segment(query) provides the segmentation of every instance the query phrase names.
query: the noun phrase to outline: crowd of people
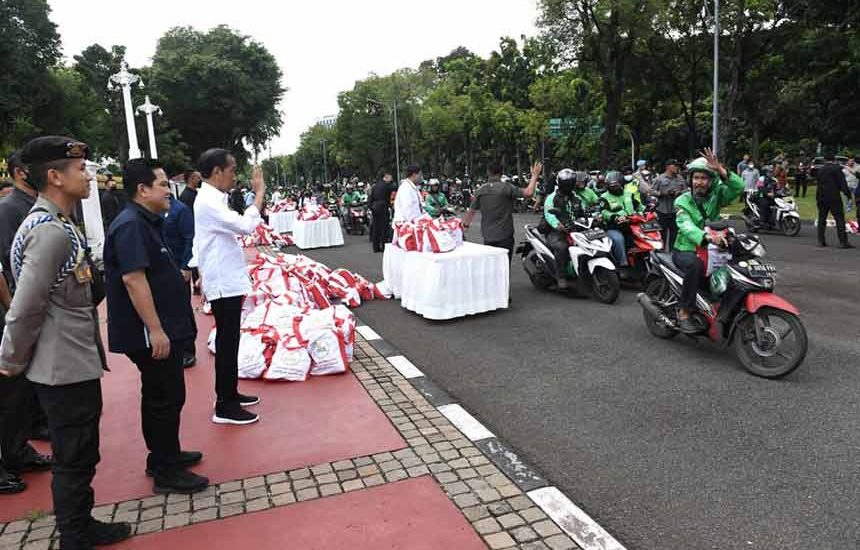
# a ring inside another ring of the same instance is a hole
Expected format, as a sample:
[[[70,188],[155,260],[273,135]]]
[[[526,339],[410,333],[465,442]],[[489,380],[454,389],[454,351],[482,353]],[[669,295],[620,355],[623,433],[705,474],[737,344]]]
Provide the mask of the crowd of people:
[[[21,472],[52,469],[54,507],[62,548],[76,550],[119,541],[131,534],[128,524],[99,522],[92,517],[92,481],[99,458],[99,419],[102,408],[101,379],[108,367],[99,327],[98,304],[107,301],[107,351],[127,356],[141,374],[141,433],[149,452],[142,469],[153,478],[154,492],[190,494],[206,489],[210,480],[188,469],[202,461],[203,452],[183,449],[178,431],[186,398],[183,369],[194,367],[196,330],[191,293],[206,295],[216,323],[213,423],[241,426],[260,420],[250,409],[260,398],[238,392],[238,359],[243,298],[250,292],[245,257],[236,236],[252,235],[264,221],[267,190],[260,167],[254,168],[249,186],[237,186],[237,161],[227,149],[211,149],[201,154],[195,169],[183,172],[184,191],[176,198],[164,168],[153,160],[129,160],[122,169],[122,191],[111,176],[100,199],[105,227],[103,274],[94,263],[86,239],[75,220],[76,208],[91,193],[88,145],[64,136],[44,136],[30,141],[6,161],[13,183],[0,202],[0,304],[4,313],[0,349],[0,494],[26,491]],[[566,168],[545,179],[542,163],[534,163],[525,186],[504,174],[500,164],[489,164],[486,181],[472,190],[470,180],[425,179],[420,165],[411,165],[399,184],[388,172],[373,186],[354,179],[290,189],[274,188],[268,198],[272,204],[292,197],[299,208],[308,199],[347,208],[366,204],[370,210],[372,251],[381,252],[392,237],[392,225],[425,216],[454,216],[456,205],[464,205],[463,228],[468,228],[480,211],[483,243],[514,254],[514,212],[518,204],[534,199],[543,215],[539,229],[554,252],[559,275],[568,263],[568,235],[581,215],[596,214],[612,243],[612,255],[622,274],[627,262],[625,224],[638,213],[653,212],[662,228],[665,246],[685,276],[678,312],[679,329],[694,332],[688,317],[706,269],[696,248],[716,243],[704,227],[747,190],[756,192],[762,207],[788,187],[790,169],[780,165],[759,170],[746,156],[731,173],[709,149],[687,164],[669,158],[658,175],[642,160],[633,168],[594,173]],[[834,216],[842,248],[852,248],[845,235],[843,195],[857,203],[858,166],[850,159],[843,167],[829,154],[816,169],[819,243],[825,245],[826,214]],[[53,456],[40,455],[27,441],[38,437],[50,439]],[[792,173],[797,193],[806,194],[807,175],[802,164]],[[568,283],[561,274],[556,284],[562,290]]]
[[[3,261],[0,294],[5,320],[0,348],[0,495],[27,490],[21,472],[51,469],[53,502],[62,549],[87,549],[125,539],[132,532],[127,522],[105,523],[92,518],[93,496],[92,481],[99,459],[99,421],[102,410],[102,379],[109,363],[99,327],[98,304],[107,301],[107,350],[124,355],[139,369],[141,388],[141,432],[149,453],[141,467],[152,480],[155,493],[191,494],[207,489],[210,480],[188,469],[204,460],[202,451],[183,449],[178,432],[186,396],[183,369],[194,366],[196,327],[191,303],[192,285],[196,276],[212,308],[217,329],[213,423],[247,426],[260,418],[249,410],[260,398],[239,393],[237,364],[243,296],[251,292],[244,254],[236,237],[253,233],[261,223],[265,190],[261,169],[255,168],[251,183],[254,199],[241,214],[228,207],[228,194],[236,184],[236,160],[229,151],[214,148],[201,154],[196,170],[185,173],[186,187],[178,199],[173,196],[166,172],[156,161],[133,159],[123,167],[123,201],[110,179],[101,201],[107,219],[102,274],[91,257],[87,240],[75,220],[76,207],[90,194],[89,146],[72,138],[46,135],[30,141],[7,161],[14,179],[13,192],[0,202],[0,241]],[[28,444],[39,410],[44,416],[53,456],[40,455]]]

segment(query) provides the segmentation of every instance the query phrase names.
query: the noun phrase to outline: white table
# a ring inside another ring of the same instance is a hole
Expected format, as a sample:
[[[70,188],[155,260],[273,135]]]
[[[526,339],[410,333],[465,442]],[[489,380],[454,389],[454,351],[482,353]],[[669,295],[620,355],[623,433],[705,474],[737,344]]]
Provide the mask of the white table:
[[[344,240],[339,219],[335,218],[329,218],[324,220],[306,221],[296,219],[293,224],[293,240],[296,246],[301,249],[309,249],[344,245]]]
[[[292,231],[294,223],[297,217],[297,210],[290,210],[274,213],[269,213],[269,226],[272,227],[273,231],[277,233],[284,233]]]
[[[383,271],[385,280],[395,297],[401,298],[401,306],[428,319],[437,320],[451,319],[509,307],[510,265],[507,250],[467,242],[453,251],[446,253],[407,252],[391,244],[386,245],[383,261]]]

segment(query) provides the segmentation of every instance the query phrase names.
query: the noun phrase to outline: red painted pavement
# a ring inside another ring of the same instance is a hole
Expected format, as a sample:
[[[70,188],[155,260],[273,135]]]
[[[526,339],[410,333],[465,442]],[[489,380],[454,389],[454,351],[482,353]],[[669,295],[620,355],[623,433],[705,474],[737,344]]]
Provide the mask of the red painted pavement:
[[[206,339],[214,322],[212,317],[198,314],[198,365],[186,371],[187,398],[182,417],[182,448],[204,451],[204,460],[195,470],[217,483],[332,461],[403,448],[406,444],[352,374],[311,378],[302,383],[268,383],[260,381],[240,381],[240,391],[261,396],[262,403],[250,409],[262,415],[258,424],[242,427],[214,425],[211,421],[214,392],[214,358],[206,348]],[[144,475],[146,451],[140,428],[139,398],[140,382],[137,368],[122,355],[109,354],[111,370],[103,379],[104,411],[101,422],[101,460],[94,483],[97,504],[112,503],[152,495],[152,481]],[[51,510],[50,473],[26,474],[28,490],[18,495],[0,497],[0,523],[17,519],[34,510]],[[48,451],[47,446],[38,445],[42,451]]]
[[[133,538],[112,548],[119,550],[148,550],[181,549],[232,550],[243,549],[266,550],[298,549],[307,550],[377,550],[386,549],[431,550],[485,550],[486,546],[461,514],[429,476],[388,485],[230,518]]]

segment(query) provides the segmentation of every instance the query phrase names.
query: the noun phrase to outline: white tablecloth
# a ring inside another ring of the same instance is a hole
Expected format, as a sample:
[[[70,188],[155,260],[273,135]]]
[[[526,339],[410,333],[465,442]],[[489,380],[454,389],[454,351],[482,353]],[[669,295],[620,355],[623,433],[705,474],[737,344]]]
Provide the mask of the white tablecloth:
[[[284,211],[276,213],[269,213],[269,226],[277,233],[284,233],[292,231],[294,222],[297,216],[297,211],[294,210],[290,211]]]
[[[450,253],[437,253],[407,252],[391,244],[386,245],[383,261],[383,270],[385,281],[396,297],[400,297],[402,307],[433,320],[450,319],[508,307],[510,267],[507,250],[467,242]]]
[[[340,246],[344,244],[343,236],[339,219],[335,218],[328,218],[328,219],[312,221],[303,221],[296,219],[293,224],[293,239],[297,247],[301,249],[307,249],[336,246]]]

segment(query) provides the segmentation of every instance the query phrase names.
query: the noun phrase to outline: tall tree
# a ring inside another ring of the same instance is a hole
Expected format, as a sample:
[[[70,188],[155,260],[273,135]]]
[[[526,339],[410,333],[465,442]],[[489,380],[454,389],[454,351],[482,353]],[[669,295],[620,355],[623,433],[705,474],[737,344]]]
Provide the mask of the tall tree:
[[[273,55],[261,44],[225,26],[219,26],[205,33],[186,26],[172,29],[159,40],[151,69],[151,87],[155,89],[171,126],[178,130],[194,158],[208,148],[218,146],[231,149],[241,163],[248,159],[246,144],[258,150],[271,138],[277,135],[281,127],[282,117],[278,107],[285,91],[281,83],[282,73]]]
[[[600,154],[600,166],[606,167],[616,147],[617,132],[631,59],[637,45],[652,32],[652,20],[657,7],[657,0],[541,0],[541,23],[546,38],[556,44],[559,51],[570,64],[591,69],[600,76],[605,102],[604,126]]]
[[[99,44],[93,44],[84,49],[80,54],[74,56],[74,70],[80,74],[84,82],[94,94],[108,110],[110,124],[111,140],[101,145],[101,154],[125,161],[128,155],[128,139],[125,127],[124,110],[121,94],[116,91],[108,90],[107,85],[109,77],[118,72],[125,57],[126,46],[114,45],[109,51]]]
[[[49,20],[50,9],[46,0],[3,0],[0,4],[0,89],[0,153],[18,147],[20,143],[41,131],[36,121],[38,110],[50,104],[52,96],[44,90],[44,82],[51,78],[49,71],[60,58],[60,39],[54,23]]]

